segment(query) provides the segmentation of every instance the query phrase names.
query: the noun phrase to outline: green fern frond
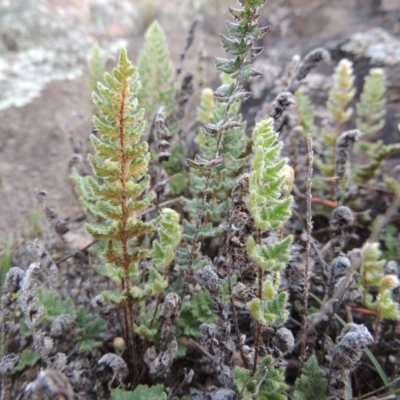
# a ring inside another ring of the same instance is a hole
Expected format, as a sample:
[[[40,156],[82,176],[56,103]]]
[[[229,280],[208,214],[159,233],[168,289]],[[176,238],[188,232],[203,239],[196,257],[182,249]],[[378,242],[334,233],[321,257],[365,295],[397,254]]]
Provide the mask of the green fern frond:
[[[384,276],[383,268],[386,262],[382,257],[382,253],[379,247],[379,243],[372,243],[368,242],[361,248],[361,261],[362,261],[360,273],[359,284],[360,290],[363,296],[363,301],[366,307],[374,309],[375,307],[372,303],[369,293],[369,289],[372,287],[379,287],[380,284]]]
[[[319,368],[317,360],[314,354],[305,364],[302,370],[301,376],[296,380],[296,389],[294,392],[294,400],[328,400],[328,396],[326,395],[327,385],[327,380],[323,371]]]
[[[147,30],[145,36],[145,43],[139,54],[138,63],[138,67],[143,87],[138,96],[141,105],[145,108],[148,122],[150,121],[158,107],[164,105],[167,117],[171,114],[175,106],[175,97],[176,87],[173,83],[174,69],[171,61],[166,38],[163,29],[157,21],[154,21]]]
[[[377,309],[379,317],[388,319],[396,321],[400,320],[400,307],[397,301],[392,298],[392,293],[394,289],[400,285],[399,280],[396,275],[386,275],[380,282],[379,292],[376,301],[377,305]]]
[[[24,349],[21,354],[17,365],[14,367],[13,372],[19,372],[23,371],[27,368],[28,368],[32,367],[37,364],[41,358],[40,354],[36,351],[31,349]]]
[[[89,176],[81,176],[75,168],[71,168],[70,178],[76,188],[79,198],[80,203],[85,211],[92,216],[96,218],[96,220],[100,221],[104,220],[104,215],[99,210],[96,205],[97,199],[92,190],[89,183]]]
[[[118,66],[111,74],[105,74],[107,86],[99,84],[100,96],[95,96],[95,100],[103,118],[95,118],[95,122],[100,134],[100,139],[92,135],[91,140],[95,147],[97,156],[88,156],[96,176],[105,178],[103,184],[98,183],[93,179],[87,179],[97,200],[96,206],[103,219],[116,221],[110,225],[101,227],[91,224],[86,225],[89,231],[96,239],[117,240],[122,237],[133,238],[151,230],[153,225],[135,221],[135,215],[149,206],[155,195],[150,195],[142,200],[135,200],[149,186],[149,177],[146,173],[149,159],[148,147],[146,143],[138,143],[144,128],[142,109],[138,109],[136,95],[140,88],[137,69],[131,65],[126,55],[126,51],[122,49]],[[129,256],[118,254],[109,250],[103,253],[104,258],[110,263],[116,263],[120,265],[137,261],[137,253]],[[143,181],[138,183],[143,176]],[[121,261],[124,256],[126,261]],[[125,225],[121,224],[122,219]]]
[[[197,192],[202,191],[202,196],[193,192],[194,197],[204,198],[205,193],[208,198],[210,209],[206,210],[206,201],[202,201],[198,210],[191,201],[197,202],[197,198],[187,200],[187,208],[189,216],[186,226],[196,224],[192,238],[197,246],[198,240],[206,235],[201,225],[210,223],[211,216],[214,225],[226,215],[217,215],[212,208],[214,207],[220,211],[228,209],[230,192],[245,160],[237,161],[243,157],[247,142],[243,140],[245,127],[239,112],[241,103],[252,95],[244,89],[243,82],[248,81],[261,74],[251,66],[251,60],[262,51],[262,47],[256,47],[255,41],[263,37],[270,28],[258,26],[259,8],[266,2],[262,1],[241,2],[240,10],[230,8],[230,12],[236,21],[226,23],[230,38],[220,34],[220,41],[225,52],[233,56],[233,59],[215,58],[216,69],[225,74],[222,79],[223,83],[213,94],[213,99],[208,88],[203,94],[203,99],[199,113],[200,119],[208,122],[199,133],[197,140],[199,153],[194,161],[189,160],[188,164],[191,168],[191,176],[204,178],[204,185],[196,188]],[[189,278],[192,274],[192,266],[194,258],[193,247],[187,268]],[[216,189],[223,186],[223,190]],[[188,289],[186,284],[184,290]]]
[[[314,107],[308,95],[304,93],[300,88],[295,93],[297,109],[299,118],[300,125],[302,126],[305,133],[310,133],[315,138],[316,128],[314,122],[315,116],[315,112]]]
[[[127,296],[126,291],[112,291],[106,290],[101,293],[102,296],[105,301],[109,303],[120,307],[126,304],[127,300]]]
[[[111,395],[112,400],[167,400],[167,395],[164,391],[164,386],[160,384],[149,387],[148,385],[138,385],[133,392],[120,389],[114,390]]]
[[[289,236],[282,240],[274,244],[269,245],[268,247],[256,244],[253,237],[249,236],[247,243],[247,248],[250,256],[253,261],[264,270],[273,271],[278,271],[284,268],[287,262],[290,261],[290,247],[292,242],[292,238],[293,237]]]
[[[274,358],[268,354],[257,366],[256,372],[253,377],[248,369],[239,367],[235,367],[234,372],[234,382],[240,394],[240,398],[244,400],[262,399],[269,400],[286,400],[287,398],[284,394],[287,387],[285,383],[285,369],[281,367],[279,368],[274,366]]]
[[[254,222],[254,226],[256,231],[257,241],[250,235],[247,240],[247,250],[249,257],[256,265],[259,270],[259,280],[263,279],[264,271],[272,273],[265,281],[258,283],[264,289],[255,298],[246,304],[253,319],[259,324],[278,326],[284,324],[288,315],[286,308],[287,292],[278,293],[279,285],[279,271],[284,268],[286,264],[290,259],[290,248],[293,238],[289,236],[283,239],[283,227],[291,215],[291,206],[292,202],[291,189],[293,185],[294,177],[293,171],[287,164],[287,160],[280,157],[282,142],[278,141],[278,136],[273,130],[274,120],[270,118],[257,124],[253,131],[252,137],[254,158],[253,158],[249,181],[249,193],[247,203],[247,207]],[[263,232],[272,232],[277,229],[277,239],[270,238],[268,246],[260,241]]]
[[[385,159],[389,157],[393,154],[400,151],[400,143],[388,144],[383,144],[381,140],[377,142],[369,145],[374,145],[368,147],[367,153],[371,159],[368,164],[356,167],[354,174],[354,180],[360,183],[364,183],[373,177],[378,170],[380,166]]]
[[[208,124],[212,122],[214,114],[214,94],[213,90],[209,88],[204,88],[201,94],[200,101],[200,105],[197,110],[197,118],[200,122],[204,124]]]
[[[195,293],[190,301],[185,301],[182,307],[182,311],[178,321],[178,326],[185,336],[189,336],[198,337],[200,333],[200,325],[203,323],[216,323],[218,319],[216,315],[212,312],[211,308],[213,301],[210,296],[206,291],[200,291],[202,292]]]
[[[44,290],[40,287],[37,291],[39,302],[44,308],[45,312],[44,317],[44,321],[51,323],[59,316],[64,314],[68,314],[74,318],[76,317],[76,312],[74,304],[72,299],[67,299],[63,301],[59,295],[51,291]]]
[[[354,80],[355,78],[353,72],[352,62],[346,59],[342,59],[339,63],[335,70],[335,73],[333,77],[334,83],[329,95],[327,106],[331,113],[337,125],[339,126],[350,118],[353,112],[353,108],[348,108],[348,105],[354,97],[356,92],[354,86]]]
[[[78,334],[76,337],[78,348],[82,351],[90,351],[101,344],[99,338],[106,328],[106,321],[99,317],[94,318],[93,316],[88,313],[83,305],[80,306],[76,309],[71,298],[64,300],[57,294],[50,291],[46,291],[41,288],[39,288],[37,292],[40,304],[42,305],[45,311],[43,320],[52,323],[59,317],[63,315],[70,315],[75,322],[78,329]]]
[[[242,116],[239,111],[240,103],[233,102],[229,110],[229,119],[235,122],[234,126],[226,129],[221,142],[220,152],[224,155],[223,159],[218,161],[216,165],[212,167],[212,173],[208,183],[210,197],[204,207],[204,216],[206,220],[199,228],[199,240],[218,236],[224,231],[220,224],[225,218],[229,205],[229,198],[236,179],[245,164],[245,154],[247,143],[245,136],[246,123],[242,121]],[[188,161],[191,168],[189,177],[191,185],[190,187],[191,199],[182,199],[185,203],[185,210],[191,218],[183,221],[184,230],[183,235],[184,240],[190,241],[193,237],[195,229],[195,224],[201,205],[201,201],[207,181],[206,177],[208,170],[202,167],[196,168],[196,162]],[[215,126],[223,120],[228,107],[227,103],[214,102],[213,91],[208,88],[203,90],[200,107],[198,109],[198,119],[204,123],[208,123],[208,127]],[[218,139],[215,135],[202,128],[196,137],[199,153],[197,160],[203,160],[205,165],[207,161],[213,159]],[[232,84],[232,78],[225,74],[220,74],[223,84]]]
[[[346,59],[341,59],[335,70],[333,77],[333,85],[330,91],[327,103],[326,105],[332,116],[334,126],[330,129],[322,129],[322,135],[323,141],[319,142],[317,138],[316,144],[319,150],[319,154],[314,157],[314,164],[324,177],[330,178],[335,176],[336,170],[336,153],[337,141],[342,133],[342,127],[343,123],[349,120],[353,113],[353,109],[349,105],[356,93],[354,86],[354,80],[353,65],[351,61]],[[330,188],[322,183],[318,184],[321,188],[326,188],[325,193],[321,193],[322,198],[333,195],[336,183],[333,179],[330,183]]]
[[[282,146],[281,142],[276,143],[278,139],[278,135],[273,132],[273,121],[271,118],[267,120],[257,124],[253,132],[253,149],[254,155],[252,171],[250,175],[250,181],[249,185],[250,193],[247,204],[255,223],[255,227],[262,230],[274,229],[284,224],[291,214],[290,209],[293,197],[281,198],[285,188],[285,183],[286,177],[284,168],[287,162],[285,159],[279,159],[280,151]]]
[[[159,241],[153,241],[153,261],[156,266],[157,267],[163,270],[171,264],[175,256],[175,250],[180,243],[182,235],[182,229],[179,223],[180,217],[178,213],[173,210],[168,208],[164,208],[160,216],[159,226],[158,230],[159,236]]]
[[[88,156],[96,178],[88,178],[87,182],[96,201],[95,206],[98,212],[104,219],[99,223],[86,223],[87,230],[95,239],[105,241],[101,255],[106,266],[97,270],[114,280],[120,279],[121,290],[101,292],[104,300],[124,309],[125,315],[125,327],[128,358],[133,361],[128,363],[132,386],[137,384],[140,362],[137,355],[134,327],[134,305],[143,301],[152,296],[160,295],[164,291],[168,284],[156,270],[151,269],[147,282],[143,283],[143,288],[132,287],[132,279],[137,278],[137,267],[140,261],[151,256],[150,250],[138,247],[140,237],[153,231],[158,220],[143,222],[138,213],[148,210],[156,195],[149,191],[150,177],[147,172],[150,159],[147,142],[139,142],[145,128],[144,109],[139,106],[137,97],[141,87],[138,71],[129,61],[126,50],[121,49],[118,65],[110,74],[105,72],[104,83],[98,83],[98,92],[93,92],[93,100],[98,109],[98,115],[93,118],[94,124],[98,131],[98,136],[90,136],[96,154]],[[91,343],[87,341],[82,346],[86,346]]]
[[[362,94],[361,93],[360,100],[356,107],[358,116],[356,123],[357,128],[369,137],[371,137],[383,129],[385,122],[386,108],[385,110],[386,101],[385,97],[386,85],[386,80],[384,71],[380,68],[374,68],[369,71],[367,78],[366,76]]]
[[[88,67],[90,75],[88,85],[91,91],[97,91],[98,82],[104,83],[105,64],[104,53],[100,47],[97,43],[92,46],[88,62]]]

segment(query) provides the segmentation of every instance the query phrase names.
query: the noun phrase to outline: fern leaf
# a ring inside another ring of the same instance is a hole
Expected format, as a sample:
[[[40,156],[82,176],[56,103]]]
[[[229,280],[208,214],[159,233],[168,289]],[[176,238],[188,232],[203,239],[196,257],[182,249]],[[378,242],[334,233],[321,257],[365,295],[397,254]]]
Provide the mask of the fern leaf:
[[[374,68],[369,71],[367,78],[366,76],[362,94],[360,97],[360,101],[357,105],[357,110],[358,118],[356,122],[357,124],[357,128],[367,135],[367,137],[371,137],[383,129],[385,122],[386,109],[385,111],[386,99],[385,99],[386,83],[385,74],[382,68]]]
[[[118,389],[112,392],[111,396],[112,400],[167,400],[167,395],[164,391],[163,385],[155,385],[150,387],[146,385],[141,385],[137,386],[133,392],[126,391],[121,389]]]
[[[158,22],[154,21],[147,30],[145,36],[145,42],[143,47],[139,54],[138,62],[138,66],[143,88],[138,95],[139,101],[146,110],[148,122],[152,119],[157,108],[163,105],[165,108],[167,116],[171,114],[175,106],[174,100],[176,89],[172,81],[174,70],[170,58],[167,41],[163,30]]]
[[[327,385],[327,381],[322,370],[319,368],[317,360],[313,354],[305,364],[303,368],[301,376],[296,380],[296,389],[294,392],[294,400],[328,400],[328,396],[326,394]]]

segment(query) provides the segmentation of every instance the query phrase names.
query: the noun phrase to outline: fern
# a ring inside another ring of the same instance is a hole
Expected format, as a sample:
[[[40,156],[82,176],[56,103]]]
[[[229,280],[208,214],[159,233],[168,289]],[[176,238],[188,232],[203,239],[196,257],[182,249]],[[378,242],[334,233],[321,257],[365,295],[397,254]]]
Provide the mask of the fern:
[[[101,333],[106,330],[106,321],[99,317],[93,318],[93,316],[87,313],[86,308],[82,305],[77,308],[76,314],[75,321],[79,329],[81,335],[80,339],[77,344],[80,351],[89,351],[96,347],[100,346],[101,342],[98,340]]]
[[[98,88],[98,82],[104,83],[105,64],[104,57],[104,53],[97,43],[92,46],[90,52],[90,56],[88,62],[88,66],[90,77],[88,84],[89,88],[93,93],[93,91],[97,92]]]
[[[53,323],[57,317],[67,314],[71,316],[75,322],[79,332],[76,337],[78,349],[81,351],[89,351],[98,346],[101,345],[99,338],[106,328],[106,321],[99,317],[93,318],[93,316],[87,313],[85,308],[82,304],[76,309],[71,299],[62,300],[60,296],[50,291],[45,291],[40,287],[37,292],[39,300],[45,311],[43,320],[49,323]]]
[[[384,249],[385,258],[388,260],[395,260],[399,254],[399,249],[400,243],[398,230],[395,225],[388,224],[385,228],[383,232],[379,237],[380,241],[382,241],[384,245],[385,251]]]
[[[145,127],[143,108],[139,108],[136,96],[141,88],[137,68],[132,66],[127,57],[126,50],[121,49],[118,67],[113,70],[112,74],[105,73],[105,85],[98,84],[99,94],[93,93],[93,99],[99,110],[101,118],[94,116],[93,121],[99,133],[99,138],[91,134],[91,140],[97,154],[88,156],[95,175],[101,181],[91,177],[86,178],[92,192],[92,199],[96,199],[94,211],[101,216],[102,221],[87,224],[86,228],[95,239],[104,241],[101,256],[106,265],[95,267],[99,271],[121,285],[119,289],[105,291],[101,294],[106,301],[124,309],[128,367],[132,384],[138,383],[140,363],[135,336],[135,332],[142,336],[147,327],[142,327],[134,319],[134,306],[139,304],[142,309],[148,299],[155,296],[159,298],[168,285],[166,270],[163,275],[154,267],[150,267],[148,276],[141,285],[132,286],[132,282],[138,277],[139,262],[146,258],[151,258],[152,252],[148,249],[138,247],[139,239],[145,234],[153,232],[159,222],[159,241],[153,242],[154,264],[163,271],[171,264],[175,248],[180,241],[179,215],[171,209],[164,209],[159,217],[148,222],[143,222],[138,214],[148,209],[155,196],[153,192],[148,192],[151,177],[147,174],[150,157],[147,142],[139,142]]]
[[[38,298],[40,303],[45,309],[44,322],[52,323],[57,317],[61,315],[66,314],[70,315],[75,318],[76,314],[75,306],[73,302],[70,298],[63,301],[59,295],[51,291],[46,291],[41,288],[40,287],[37,291]]]
[[[295,93],[297,109],[301,126],[306,134],[309,133],[315,138],[316,128],[314,122],[315,116],[315,112],[314,107],[308,95],[304,93],[300,88]]]
[[[359,152],[365,153],[370,156],[370,161],[366,165],[358,166],[355,170],[354,178],[356,182],[364,183],[372,178],[376,173],[378,169],[384,160],[393,154],[400,151],[400,143],[388,144],[386,145],[381,142],[383,141],[378,141],[375,143],[367,144],[363,144],[359,147],[358,148]],[[366,150],[361,150],[363,145],[366,147]]]
[[[221,213],[228,207],[224,203],[230,176],[225,182],[219,181],[219,177],[215,173],[216,169],[222,173],[225,155],[222,151],[222,147],[229,138],[224,140],[226,133],[241,127],[242,123],[231,118],[231,108],[234,112],[234,116],[238,118],[237,111],[240,103],[247,99],[251,94],[244,89],[242,82],[250,80],[261,74],[251,66],[252,59],[262,51],[262,47],[255,47],[255,41],[262,38],[269,29],[268,27],[259,27],[258,22],[260,7],[265,4],[265,0],[247,2],[240,2],[240,9],[228,8],[235,21],[226,23],[230,38],[220,34],[221,45],[224,51],[234,56],[234,59],[215,58],[215,65],[217,70],[231,76],[232,83],[223,83],[214,93],[214,100],[226,106],[219,109],[214,105],[214,109],[221,113],[212,122],[212,117],[204,117],[208,124],[204,126],[204,134],[211,137],[204,137],[207,141],[202,150],[207,158],[200,154],[193,160],[188,160],[188,164],[192,171],[194,170],[192,184],[199,185],[202,192],[201,199],[196,199],[188,205],[192,218],[196,221],[184,221],[184,238],[192,244],[187,246],[187,268],[183,292],[183,296],[186,295],[188,284],[192,277],[196,257],[195,255],[200,239],[208,237],[214,237],[222,233],[222,227],[213,225],[221,218]],[[216,195],[216,203],[208,204],[207,200],[209,193]],[[210,109],[206,102],[211,104],[212,100],[208,90],[208,99],[202,102]],[[225,149],[227,158],[231,157],[229,153],[234,151],[233,147],[229,149]],[[239,169],[237,162],[234,168],[237,174]],[[237,132],[232,132],[226,136],[237,135]],[[210,211],[213,206],[215,214]],[[202,119],[205,113],[201,113]]]
[[[373,178],[383,161],[394,153],[400,151],[400,144],[385,144],[380,140],[373,142],[369,142],[375,134],[382,130],[385,124],[385,120],[386,110],[385,111],[386,100],[384,96],[386,89],[386,83],[384,71],[379,68],[372,68],[365,80],[363,90],[360,101],[357,105],[357,110],[359,118],[357,120],[357,128],[366,133],[366,141],[357,143],[356,150],[361,155],[364,162],[368,159],[367,163],[356,167],[353,174],[355,182],[364,183]]]
[[[335,134],[337,138],[341,133],[340,129],[343,123],[350,119],[353,112],[352,108],[348,106],[351,101],[354,97],[356,92],[354,86],[354,80],[355,78],[353,72],[352,62],[346,59],[342,59],[335,70],[334,78],[334,83],[329,95],[327,106],[333,117],[335,122]]]
[[[148,122],[152,119],[157,108],[163,105],[165,108],[167,116],[170,116],[175,106],[175,97],[176,87],[173,83],[174,70],[170,58],[167,41],[163,30],[157,21],[154,21],[147,30],[145,36],[145,43],[139,54],[138,63],[138,68],[141,79],[142,89],[138,94],[138,98],[141,105],[145,108]]]
[[[378,243],[373,243],[367,242],[361,250],[361,259],[362,263],[360,273],[360,290],[363,296],[363,301],[365,305],[371,305],[372,300],[372,296],[368,294],[370,287],[378,287],[384,275],[383,268],[386,262],[383,258],[381,260],[382,254]]]
[[[178,321],[178,325],[182,331],[184,335],[197,337],[200,332],[199,328],[202,323],[217,323],[217,316],[212,312],[211,308],[213,301],[207,292],[202,291],[193,295],[192,299],[183,305],[180,317]]]
[[[249,257],[256,265],[258,272],[257,296],[247,303],[250,314],[256,323],[256,332],[255,345],[256,353],[253,368],[253,373],[255,372],[262,325],[280,326],[284,324],[288,315],[286,308],[287,296],[286,292],[279,293],[280,279],[279,271],[284,268],[286,264],[290,259],[290,247],[292,240],[291,236],[283,238],[284,226],[291,214],[292,197],[291,192],[294,178],[292,169],[286,165],[287,160],[279,156],[283,144],[278,140],[278,136],[273,130],[274,119],[270,118],[257,124],[253,131],[252,137],[254,158],[253,158],[249,181],[249,193],[247,201],[247,207],[254,222],[256,239],[251,234],[247,240],[247,249]],[[271,240],[269,245],[263,245],[261,239],[264,232],[270,232]],[[269,275],[265,280],[265,271],[268,271]]]
[[[400,320],[400,307],[397,301],[392,298],[392,293],[394,289],[398,287],[400,283],[396,275],[386,275],[381,281],[379,287],[378,295],[376,299],[376,306],[378,318],[378,322],[380,318],[384,318],[396,321]]]
[[[296,381],[296,389],[294,392],[294,400],[328,400],[328,396],[326,395],[327,385],[327,380],[323,372],[319,367],[316,357],[313,354],[305,364],[302,370],[302,374]]]
[[[90,215],[94,217],[99,221],[104,220],[104,216],[102,212],[96,207],[97,200],[96,196],[91,189],[89,183],[89,176],[81,176],[75,168],[71,168],[70,179],[74,184],[78,194],[80,203],[85,211]]]
[[[315,165],[324,176],[329,178],[335,176],[336,162],[336,147],[338,139],[342,131],[342,127],[343,123],[349,120],[354,110],[348,105],[355,96],[353,67],[352,62],[346,59],[342,59],[336,68],[333,78],[333,86],[328,97],[327,107],[331,114],[334,122],[334,127],[330,129],[324,129],[322,135],[323,139],[318,152],[324,156],[315,156],[314,161]],[[323,184],[319,183],[320,186],[325,188]],[[334,183],[331,184],[333,189]]]
[[[260,399],[267,400],[285,400],[288,398],[283,394],[288,386],[284,383],[285,375],[284,377],[285,369],[282,367],[274,367],[274,358],[268,354],[257,366],[256,372],[253,377],[248,369],[239,367],[235,367],[234,372],[234,382],[239,392],[241,399],[246,400]]]
[[[6,275],[12,266],[13,262],[12,258],[15,242],[12,234],[10,234],[4,239],[4,243],[0,243],[0,285],[2,288],[5,281]]]
[[[230,106],[229,119],[238,122],[230,129],[225,129],[221,144],[221,153],[225,155],[222,160],[217,161],[212,167],[212,172],[209,182],[209,191],[210,197],[205,205],[204,214],[207,223],[200,227],[199,235],[201,239],[218,236],[222,233],[222,229],[219,225],[225,218],[229,203],[229,196],[238,175],[245,162],[244,154],[246,147],[244,136],[246,125],[242,120],[242,116],[239,112],[240,103],[235,102]],[[189,161],[191,167],[190,180],[191,184],[190,188],[191,198],[185,200],[185,210],[194,222],[197,218],[207,179],[207,169],[201,165],[201,159],[211,159],[218,139],[215,135],[204,130],[200,130],[196,140],[198,145],[199,153],[198,157],[194,163]],[[223,119],[228,107],[226,103],[213,102],[214,92],[210,89],[205,89],[202,94],[201,101],[201,106],[198,110],[198,119],[205,124],[214,125]],[[185,239],[189,239],[193,236],[194,228],[194,223],[185,220],[184,224],[185,230],[184,235]],[[223,85],[230,85],[234,82],[228,75],[222,75]]]
[[[88,62],[89,76],[88,85],[91,92],[98,92],[98,84],[99,82],[103,84],[104,82],[105,64],[104,53],[97,43],[92,46],[90,53],[90,56]],[[98,116],[96,107],[91,109],[92,113]]]
[[[36,351],[31,349],[26,349],[22,351],[22,352],[19,359],[18,364],[14,367],[13,372],[20,372],[26,369],[27,368],[32,367],[38,363],[38,362],[41,358],[40,354]]]
[[[366,76],[362,94],[360,97],[360,102],[356,105],[358,117],[356,122],[357,128],[365,134],[367,138],[370,138],[383,129],[385,122],[386,109],[385,111],[386,100],[385,97],[386,85],[385,72],[380,68],[374,68],[369,71],[367,78]]]
[[[376,310],[378,315],[378,319],[383,318],[398,320],[400,319],[400,312],[397,303],[392,298],[392,291],[399,285],[399,281],[395,275],[385,275],[383,270],[386,260],[382,258],[382,254],[378,243],[373,243],[367,242],[361,250],[361,260],[362,262],[359,281],[359,287],[363,297],[363,302],[366,307],[372,310]],[[375,297],[369,293],[370,288],[374,288],[378,289],[378,295]]]
[[[167,400],[167,395],[164,391],[163,385],[155,385],[150,387],[146,385],[138,385],[133,392],[127,391],[120,389],[113,391],[111,395],[112,400]]]
[[[158,232],[159,237],[159,241],[153,241],[153,261],[156,267],[163,270],[171,264],[175,256],[174,252],[177,246],[180,244],[182,232],[179,223],[180,216],[173,209],[164,208],[160,217]]]
[[[178,195],[183,193],[188,186],[188,180],[187,171],[183,168],[182,162],[185,158],[187,154],[185,150],[181,144],[177,144],[176,146],[172,147],[170,152],[171,154],[169,160],[162,162],[166,169],[170,178],[169,185],[171,191],[174,195]]]
[[[145,126],[143,109],[138,107],[138,101],[135,97],[141,88],[137,68],[132,66],[127,57],[126,50],[121,49],[118,66],[111,74],[105,73],[106,85],[98,84],[99,94],[93,92],[93,99],[99,110],[100,118],[94,116],[93,121],[99,133],[99,138],[91,134],[91,140],[96,152],[96,156],[90,155],[88,157],[96,177],[102,179],[102,184],[90,176],[88,183],[97,199],[96,206],[105,221],[101,224],[91,223],[86,225],[88,231],[95,239],[106,241],[102,257],[115,276],[121,274],[121,288],[113,292],[103,292],[103,298],[124,309],[125,315],[125,328],[130,378],[133,384],[137,383],[139,363],[134,335],[134,320],[133,305],[157,293],[168,285],[159,274],[154,278],[156,272],[150,273],[150,278],[140,295],[131,286],[131,278],[137,274],[138,262],[152,254],[149,250],[135,247],[136,239],[154,229],[156,221],[142,222],[138,217],[138,213],[148,208],[155,196],[152,191],[143,197],[143,193],[149,188],[150,177],[147,173],[150,156],[147,143],[139,141]]]

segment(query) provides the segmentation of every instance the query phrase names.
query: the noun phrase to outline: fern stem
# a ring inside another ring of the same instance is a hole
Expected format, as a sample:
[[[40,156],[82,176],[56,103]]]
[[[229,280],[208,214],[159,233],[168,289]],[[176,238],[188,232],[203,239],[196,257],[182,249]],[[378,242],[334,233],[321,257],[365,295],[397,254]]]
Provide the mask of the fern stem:
[[[162,294],[161,292],[157,297],[156,305],[154,311],[152,318],[149,325],[149,328],[152,329],[158,309],[159,306],[161,302]],[[166,268],[165,268],[163,276],[164,279],[168,279],[170,274],[172,271],[173,263],[172,263]]]
[[[125,305],[125,328],[127,340],[128,359],[127,361],[129,372],[129,378],[133,387],[136,386],[138,374],[138,354],[135,341],[134,328],[133,300],[130,291],[130,278],[129,267],[130,263],[129,259],[127,227],[128,221],[127,201],[126,182],[127,177],[126,174],[127,162],[125,136],[125,127],[124,123],[125,109],[126,93],[129,88],[127,80],[125,78],[120,106],[119,119],[119,132],[120,158],[121,174],[119,178],[121,186],[121,196],[120,201],[122,213],[122,217],[121,221],[122,227],[121,245],[123,254],[124,274],[122,284],[122,290],[126,292],[127,301]]]
[[[233,209],[232,198],[230,203],[228,226],[229,226],[227,236],[227,248],[228,270],[228,285],[230,305],[231,306],[234,324],[239,350],[244,366],[248,369],[250,369],[249,363],[247,357],[245,356],[242,342],[241,337],[236,310],[233,299],[232,295],[231,272],[232,274],[233,264],[232,251],[231,246],[233,218]]]
[[[258,360],[258,356],[261,337],[261,323],[257,321],[256,324],[255,347],[254,362],[252,372],[251,376],[255,376]],[[263,275],[263,271],[261,267],[258,267],[258,297],[262,302],[262,291]],[[262,231],[259,229],[257,229],[257,243],[260,247],[262,243]]]
[[[380,339],[381,330],[382,324],[382,317],[381,313],[380,306],[378,306],[377,313],[377,318],[373,336],[374,338],[374,344],[375,346],[379,343]]]

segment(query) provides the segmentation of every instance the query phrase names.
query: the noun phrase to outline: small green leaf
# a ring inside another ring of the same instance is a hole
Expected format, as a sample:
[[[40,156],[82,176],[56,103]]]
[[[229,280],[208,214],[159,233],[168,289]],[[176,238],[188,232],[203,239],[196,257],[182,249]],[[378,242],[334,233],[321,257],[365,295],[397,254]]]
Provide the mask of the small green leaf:
[[[126,301],[127,300],[125,291],[107,291],[109,290],[101,292],[102,296],[105,301],[118,306],[122,306]]]
[[[221,34],[220,36],[220,40],[222,44],[222,46],[225,52],[229,53],[236,56],[241,55],[246,53],[250,50],[251,46],[252,45],[247,45],[245,41],[243,40],[237,41],[239,40],[232,40],[228,38]]]
[[[39,353],[31,349],[26,349],[22,351],[18,364],[14,369],[13,372],[19,372],[24,370],[29,367],[33,367],[40,359],[41,358]]]
[[[216,69],[227,74],[232,74],[238,70],[240,68],[241,62],[239,57],[235,57],[237,58],[233,59],[227,60],[229,59],[217,58],[215,59],[215,63]]]
[[[121,389],[118,389],[112,392],[111,396],[112,400],[167,400],[167,395],[164,391],[164,386],[160,384],[153,386],[141,385],[137,386],[133,392],[126,391]]]

